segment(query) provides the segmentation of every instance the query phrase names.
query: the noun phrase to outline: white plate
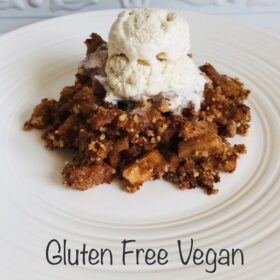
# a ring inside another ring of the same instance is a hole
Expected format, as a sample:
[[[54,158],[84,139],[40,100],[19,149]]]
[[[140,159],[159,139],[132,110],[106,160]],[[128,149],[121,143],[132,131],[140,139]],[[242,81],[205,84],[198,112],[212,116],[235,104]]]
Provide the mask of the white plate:
[[[26,133],[21,129],[24,122],[29,116],[34,106],[44,97],[57,97],[63,86],[72,84],[79,61],[84,57],[85,49],[83,42],[91,32],[96,32],[107,38],[108,30],[119,11],[101,11],[58,18],[29,26],[0,37],[0,187],[0,279],[84,279],[171,279],[246,279],[279,279],[280,237],[280,191],[279,187],[280,147],[280,106],[279,97],[280,65],[280,39],[266,33],[218,18],[195,14],[184,14],[190,22],[192,37],[192,49],[196,63],[210,62],[222,72],[240,78],[252,92],[248,102],[252,109],[252,125],[248,137],[236,137],[233,142],[246,143],[249,153],[241,158],[235,173],[224,175],[218,185],[220,192],[215,196],[207,196],[199,189],[181,191],[168,183],[160,181],[146,183],[137,194],[129,194],[122,191],[117,184],[99,186],[84,192],[74,191],[61,185],[60,172],[67,156],[61,153],[45,151],[38,131]],[[70,247],[79,249],[85,242],[89,248],[110,248],[114,255],[114,266],[50,266],[45,259],[46,244],[53,238],[60,240],[67,239]],[[176,244],[177,239],[182,239],[189,246],[191,237],[196,247],[205,250],[211,247],[217,250],[222,249],[241,248],[244,253],[245,265],[224,266],[218,265],[215,273],[208,273],[204,270],[212,266],[190,264],[186,266],[181,265]],[[167,265],[162,266],[141,264],[137,266],[132,258],[127,266],[121,265],[121,241],[125,238],[136,239],[137,243],[130,247],[165,248],[169,253]]]

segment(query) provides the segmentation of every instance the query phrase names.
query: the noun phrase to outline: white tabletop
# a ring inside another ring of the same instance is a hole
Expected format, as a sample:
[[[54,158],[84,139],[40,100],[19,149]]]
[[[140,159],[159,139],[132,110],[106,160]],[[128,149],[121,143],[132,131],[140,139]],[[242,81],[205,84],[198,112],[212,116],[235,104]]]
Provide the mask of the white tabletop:
[[[272,32],[280,35],[280,0],[109,0],[43,0],[0,0],[0,34],[5,33],[28,24],[43,20],[49,18],[63,15],[75,12],[79,12],[93,10],[122,8],[143,7],[157,7],[169,9],[187,10],[223,16],[240,22],[244,22],[250,25],[268,30]]]

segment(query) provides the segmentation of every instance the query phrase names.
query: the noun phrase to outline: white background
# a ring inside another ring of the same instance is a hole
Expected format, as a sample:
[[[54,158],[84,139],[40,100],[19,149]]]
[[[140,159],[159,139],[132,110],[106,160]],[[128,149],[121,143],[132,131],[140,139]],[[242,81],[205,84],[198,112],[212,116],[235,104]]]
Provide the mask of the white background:
[[[141,7],[146,6],[195,11],[224,16],[239,21],[247,23],[254,26],[263,28],[272,32],[280,34],[280,0],[0,0],[0,34],[7,32],[28,24],[52,17],[54,17],[76,12],[105,9],[112,9],[128,7]]]

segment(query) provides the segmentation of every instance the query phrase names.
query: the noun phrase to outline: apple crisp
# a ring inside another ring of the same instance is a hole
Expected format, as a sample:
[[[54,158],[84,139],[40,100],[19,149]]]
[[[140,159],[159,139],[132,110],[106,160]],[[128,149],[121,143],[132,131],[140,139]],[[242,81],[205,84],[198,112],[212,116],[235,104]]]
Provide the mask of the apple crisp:
[[[76,84],[64,88],[60,94],[59,100],[49,99],[43,99],[40,104],[36,106],[30,119],[24,126],[25,131],[33,128],[44,130],[42,137],[48,149],[69,149],[73,155],[73,161],[66,164],[62,171],[63,183],[75,189],[84,190],[103,183],[109,183],[116,177],[121,179],[123,183],[123,189],[129,192],[137,192],[145,181],[158,179],[162,178],[176,185],[181,189],[194,188],[198,186],[204,188],[208,194],[214,194],[218,191],[213,185],[220,180],[220,172],[234,173],[239,155],[245,153],[246,149],[243,144],[235,145],[230,144],[228,139],[237,135],[246,135],[249,127],[250,117],[250,109],[244,102],[250,93],[239,80],[218,73],[216,69],[210,64],[202,65],[200,69],[208,78],[200,110],[196,111],[191,103],[184,109],[180,115],[173,114],[169,109],[167,102],[164,98],[144,101],[120,101],[115,105],[108,103],[104,100],[106,90],[97,76],[104,72],[107,49],[107,43],[98,35],[94,33],[86,40],[87,56],[96,57],[96,63],[86,68],[81,67],[76,76]]]

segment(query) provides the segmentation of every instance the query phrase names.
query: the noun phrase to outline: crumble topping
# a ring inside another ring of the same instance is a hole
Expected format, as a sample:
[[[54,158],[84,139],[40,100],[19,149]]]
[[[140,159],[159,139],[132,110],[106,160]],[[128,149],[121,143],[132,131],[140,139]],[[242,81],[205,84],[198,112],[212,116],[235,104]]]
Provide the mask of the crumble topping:
[[[231,145],[227,140],[237,134],[246,135],[249,127],[250,117],[250,109],[244,102],[250,93],[239,80],[218,73],[212,65],[206,64],[199,68],[208,77],[209,81],[205,86],[204,97],[200,110],[196,111],[191,104],[183,110],[181,115],[176,115],[172,113],[166,99],[162,98],[144,101],[120,101],[114,105],[104,100],[106,90],[98,78],[104,72],[107,45],[99,35],[92,33],[90,39],[86,39],[87,51],[87,58],[96,57],[95,64],[83,63],[78,72],[75,84],[64,88],[61,93],[59,100],[49,99],[44,99],[35,107],[30,120],[25,123],[24,129],[29,130],[33,128],[44,130],[42,137],[48,149],[69,149],[73,155],[73,161],[66,164],[62,172],[63,183],[75,189],[84,190],[103,183],[109,183],[116,177],[122,179],[124,191],[136,192],[146,180],[163,178],[175,184],[181,189],[195,188],[199,186],[205,189],[208,194],[214,194],[218,191],[213,185],[220,180],[219,172],[226,172],[232,173],[235,169],[239,155],[245,153],[246,149],[244,145]]]

